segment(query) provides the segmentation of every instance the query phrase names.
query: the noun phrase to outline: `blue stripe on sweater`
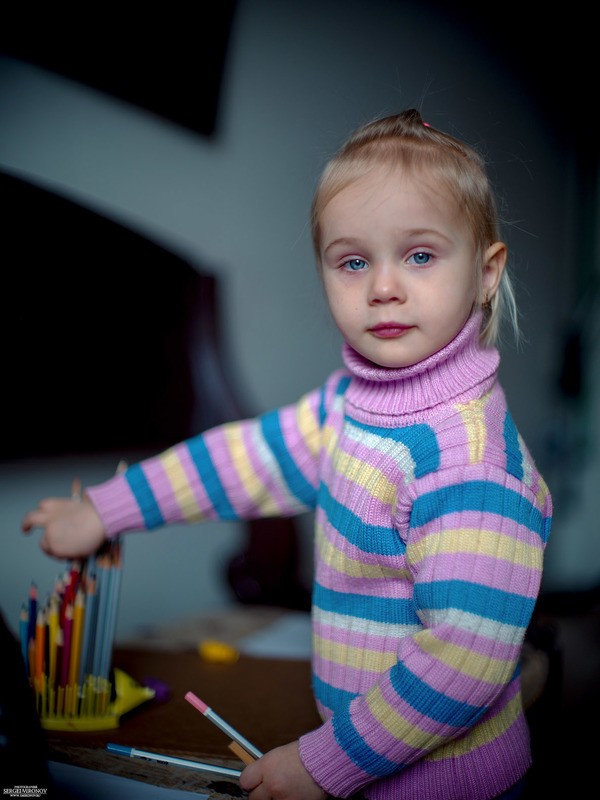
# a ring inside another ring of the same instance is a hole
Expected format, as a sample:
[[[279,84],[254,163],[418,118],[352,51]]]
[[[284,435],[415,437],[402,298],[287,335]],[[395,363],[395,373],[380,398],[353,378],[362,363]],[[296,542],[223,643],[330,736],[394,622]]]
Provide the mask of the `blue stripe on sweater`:
[[[327,708],[335,712],[346,711],[351,701],[358,693],[352,692],[332,686],[321,679],[313,673],[312,678],[313,690],[316,700]]]
[[[406,547],[404,542],[392,527],[367,524],[358,516],[331,495],[327,486],[322,482],[319,491],[319,506],[323,509],[330,524],[349,542],[365,552],[389,556],[394,556],[405,553]]]
[[[486,707],[473,706],[465,702],[456,700],[436,690],[408,669],[403,662],[397,662],[390,671],[390,680],[397,695],[420,713],[440,724],[456,727],[461,727],[472,724],[486,712]]]
[[[278,463],[289,490],[300,502],[308,507],[314,507],[315,499],[315,489],[306,479],[298,468],[289,452],[284,440],[278,411],[273,411],[262,416],[260,421],[263,434],[274,456]]]
[[[339,716],[334,715],[332,719],[333,732],[338,743],[352,761],[364,772],[373,776],[382,777],[398,772],[404,765],[398,762],[393,761],[378,753],[366,744],[355,728],[349,715],[344,714]]]
[[[340,380],[336,388],[336,395],[343,395],[346,391],[351,380],[351,376],[343,376]]]
[[[140,465],[136,464],[127,469],[124,476],[129,485],[138,505],[143,517],[146,528],[151,529],[163,525],[165,521],[146,477]]]
[[[408,625],[421,625],[420,621],[416,615],[413,602],[407,599],[373,596],[344,592],[339,592],[325,587],[315,581],[313,595],[313,605],[324,611],[384,623]]]
[[[211,503],[219,518],[224,519],[237,519],[238,516],[231,505],[205,442],[201,435],[188,441],[187,446],[196,469]]]
[[[442,609],[450,607],[485,618],[496,620],[506,624],[523,628],[527,626],[535,605],[535,599],[477,583],[458,580],[429,582],[415,584],[414,599],[416,607],[420,609]]]
[[[515,491],[495,483],[481,480],[456,484],[438,489],[418,497],[413,504],[411,519],[411,527],[422,526],[443,515],[457,512],[474,511],[481,514],[490,513],[509,518],[522,525],[536,531],[542,538],[544,527],[541,513],[529,500]]]
[[[440,451],[435,432],[426,424],[416,424],[406,427],[381,427],[359,422],[352,417],[346,416],[345,420],[353,426],[383,439],[387,439],[402,444],[408,449],[415,464],[415,476],[420,477],[436,470],[440,464]]]
[[[358,694],[337,688],[321,680],[313,673],[313,690],[316,700],[334,713],[331,721],[335,738],[348,757],[366,773],[376,776],[383,776],[397,771],[402,765],[397,762],[393,762],[371,749],[358,734],[352,722],[349,710],[350,703]]]

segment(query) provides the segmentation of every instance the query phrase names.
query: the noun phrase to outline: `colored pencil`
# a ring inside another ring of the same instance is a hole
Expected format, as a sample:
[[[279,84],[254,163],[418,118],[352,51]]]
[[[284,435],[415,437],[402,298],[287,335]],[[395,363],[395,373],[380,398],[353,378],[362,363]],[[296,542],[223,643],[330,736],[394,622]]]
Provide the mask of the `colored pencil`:
[[[73,606],[69,603],[65,610],[65,616],[63,628],[63,646],[60,677],[60,686],[64,688],[68,687],[69,677],[70,660],[72,635],[73,615]]]
[[[86,590],[85,611],[82,642],[79,674],[78,681],[80,685],[83,685],[86,675],[91,674],[91,669],[90,652],[93,647],[94,637],[93,627],[95,622],[96,581],[95,576],[88,576],[86,582]]]
[[[240,770],[225,767],[216,765],[197,762],[192,760],[179,758],[164,754],[160,754],[118,744],[108,743],[106,747],[107,752],[123,756],[142,759],[167,764],[172,764],[178,766],[239,778],[241,774]]]
[[[103,659],[104,639],[106,624],[110,578],[110,562],[106,554],[97,558],[97,581],[98,601],[96,623],[96,634],[94,648],[92,670],[92,675],[101,676],[101,667]]]
[[[34,672],[37,685],[41,686],[42,675],[44,672],[44,668],[46,641],[46,624],[43,610],[39,609],[37,614],[35,636],[35,663]]]
[[[80,478],[75,477],[72,482],[71,494],[71,498],[76,501],[80,501],[82,497],[82,487]]]
[[[119,541],[115,541],[111,548],[112,554],[111,576],[107,609],[102,660],[100,667],[100,675],[108,680],[110,672],[116,624],[119,594],[122,571],[121,566],[121,550]]]
[[[81,655],[81,650],[85,609],[84,596],[83,591],[80,586],[77,593],[73,610],[73,622],[69,672],[69,685],[77,685],[79,681],[79,670]]]
[[[25,668],[32,686],[35,690],[38,712],[43,716],[67,715],[72,716],[105,714],[110,703],[111,687],[109,680],[114,642],[122,569],[122,554],[120,540],[116,539],[101,548],[97,554],[86,559],[75,559],[67,563],[60,577],[55,580],[53,590],[42,608],[39,603],[37,585],[32,581],[26,603],[22,605],[19,620],[19,640]],[[72,496],[74,500],[81,500],[81,482],[77,477],[72,484]],[[127,465],[120,462],[117,472],[122,471]]]
[[[28,626],[27,641],[28,643],[33,639],[35,639],[35,629],[37,618],[37,608],[38,592],[36,584],[32,582],[29,593],[28,604]]]
[[[228,745],[228,747],[243,763],[247,765],[253,763],[256,759],[241,746],[237,742],[232,740]]]
[[[56,662],[54,680],[53,688],[57,689],[60,681],[60,677],[62,669],[64,646],[64,634],[63,629],[59,627],[56,634]]]
[[[185,699],[201,713],[229,736],[248,752],[257,758],[259,758],[264,754],[251,743],[224,720],[205,703],[192,692],[190,691],[185,694]]]
[[[29,618],[28,610],[26,604],[23,604],[21,608],[19,619],[19,637],[21,648],[21,652],[26,672],[26,674],[29,670],[28,657],[28,640]]]
[[[48,677],[51,685],[55,686],[56,682],[57,668],[57,639],[59,627],[59,598],[54,594],[50,596],[48,612],[48,628],[49,652]]]

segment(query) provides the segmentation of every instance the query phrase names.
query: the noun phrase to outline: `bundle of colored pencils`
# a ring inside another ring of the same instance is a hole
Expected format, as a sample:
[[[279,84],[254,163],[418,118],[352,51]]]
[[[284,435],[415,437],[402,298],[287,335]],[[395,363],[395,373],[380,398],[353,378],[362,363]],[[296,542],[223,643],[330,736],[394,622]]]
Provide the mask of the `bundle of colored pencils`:
[[[94,556],[82,561],[74,561],[69,564],[63,576],[58,578],[52,591],[43,606],[39,604],[37,586],[32,583],[27,604],[23,604],[19,622],[19,628],[22,654],[35,695],[39,714],[42,720],[57,717],[98,716],[107,713],[111,694],[110,674],[122,570],[121,543],[116,539],[107,544]]]

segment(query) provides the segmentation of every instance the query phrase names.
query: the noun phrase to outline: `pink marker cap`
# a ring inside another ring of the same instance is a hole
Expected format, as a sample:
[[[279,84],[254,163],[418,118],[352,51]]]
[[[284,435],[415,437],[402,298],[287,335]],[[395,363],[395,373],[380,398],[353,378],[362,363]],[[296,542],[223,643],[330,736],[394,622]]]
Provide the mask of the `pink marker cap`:
[[[198,710],[203,714],[204,714],[209,710],[209,706],[196,696],[193,692],[190,691],[185,694],[185,699]]]

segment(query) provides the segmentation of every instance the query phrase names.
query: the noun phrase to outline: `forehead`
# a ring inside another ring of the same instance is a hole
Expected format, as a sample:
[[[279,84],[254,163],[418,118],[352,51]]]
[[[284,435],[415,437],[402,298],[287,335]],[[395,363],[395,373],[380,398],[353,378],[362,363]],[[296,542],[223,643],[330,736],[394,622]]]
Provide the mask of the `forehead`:
[[[330,198],[321,211],[320,227],[323,235],[330,228],[349,222],[359,223],[371,217],[389,217],[399,225],[420,222],[425,222],[462,227],[463,223],[456,200],[446,187],[435,184],[424,170],[408,170],[402,167],[378,164],[346,181]]]

